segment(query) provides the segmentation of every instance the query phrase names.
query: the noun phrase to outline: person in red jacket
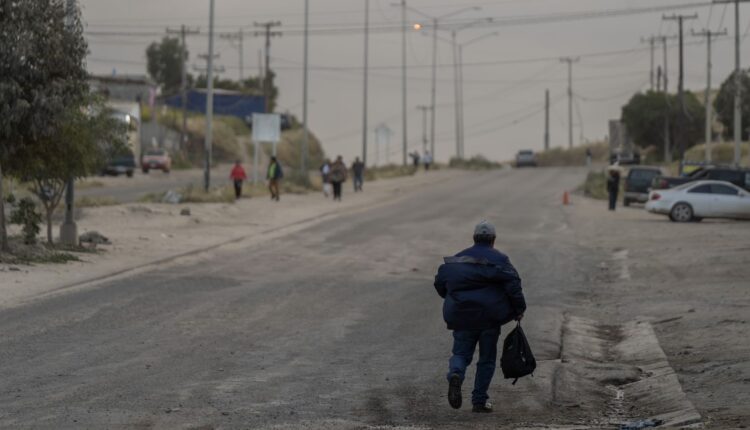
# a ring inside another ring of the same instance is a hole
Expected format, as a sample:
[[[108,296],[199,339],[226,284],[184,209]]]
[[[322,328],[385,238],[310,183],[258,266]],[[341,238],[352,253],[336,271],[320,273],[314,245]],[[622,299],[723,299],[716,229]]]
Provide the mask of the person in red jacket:
[[[239,160],[237,160],[230,174],[230,179],[233,180],[236,199],[240,199],[243,185],[243,181],[247,179],[246,173]]]

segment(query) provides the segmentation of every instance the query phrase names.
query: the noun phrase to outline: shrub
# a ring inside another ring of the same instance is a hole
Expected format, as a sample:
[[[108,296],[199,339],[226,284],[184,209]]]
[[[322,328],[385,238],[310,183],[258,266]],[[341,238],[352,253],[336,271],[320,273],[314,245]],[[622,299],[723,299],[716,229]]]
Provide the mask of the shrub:
[[[37,211],[36,204],[32,199],[27,197],[20,200],[16,209],[11,212],[10,221],[11,223],[21,225],[25,244],[31,245],[36,243],[37,236],[40,231],[40,225],[42,221],[42,215]]]

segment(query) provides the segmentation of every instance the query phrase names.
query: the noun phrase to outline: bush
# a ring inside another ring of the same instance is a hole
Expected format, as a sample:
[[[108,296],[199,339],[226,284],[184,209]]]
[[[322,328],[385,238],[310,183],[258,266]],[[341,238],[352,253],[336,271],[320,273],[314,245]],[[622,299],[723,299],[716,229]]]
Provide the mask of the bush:
[[[32,245],[36,243],[37,237],[40,231],[40,225],[42,221],[42,215],[37,211],[36,204],[32,199],[27,197],[20,200],[16,209],[11,212],[10,221],[11,223],[21,225],[23,234],[24,243],[28,245]]]
[[[579,188],[587,198],[588,197],[596,199],[608,199],[607,186],[607,179],[605,171],[592,171],[589,172],[585,181]]]
[[[449,163],[449,167],[454,168],[460,169],[475,170],[484,170],[497,169],[502,167],[502,164],[497,162],[491,161],[481,155],[478,155],[468,159],[451,158]]]
[[[536,154],[537,163],[541,167],[557,167],[584,166],[586,163],[586,150],[589,149],[592,154],[592,161],[596,163],[609,163],[609,145],[606,143],[594,143],[570,148],[556,147]]]

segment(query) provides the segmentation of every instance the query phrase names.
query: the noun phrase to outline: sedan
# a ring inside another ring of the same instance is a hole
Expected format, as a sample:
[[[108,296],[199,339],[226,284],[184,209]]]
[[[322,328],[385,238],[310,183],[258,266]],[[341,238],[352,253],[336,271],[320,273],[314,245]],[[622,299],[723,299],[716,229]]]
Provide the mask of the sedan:
[[[167,151],[160,149],[147,150],[142,159],[141,164],[143,173],[147,173],[151,170],[161,170],[165,173],[170,173],[172,161]]]
[[[695,181],[671,189],[651,191],[645,209],[652,213],[668,215],[673,222],[682,222],[699,221],[704,218],[717,218],[750,219],[750,193],[728,182],[722,181]]]

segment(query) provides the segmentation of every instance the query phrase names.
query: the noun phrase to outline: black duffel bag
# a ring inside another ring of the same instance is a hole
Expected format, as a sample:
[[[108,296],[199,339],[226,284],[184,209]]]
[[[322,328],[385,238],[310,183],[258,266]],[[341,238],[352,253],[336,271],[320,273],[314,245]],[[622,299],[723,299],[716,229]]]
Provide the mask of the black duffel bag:
[[[515,328],[508,334],[504,341],[501,362],[502,371],[505,379],[514,379],[513,384],[514,386],[518,379],[531,374],[532,376],[536,366],[536,361],[531,350],[528,342],[519,322]]]

